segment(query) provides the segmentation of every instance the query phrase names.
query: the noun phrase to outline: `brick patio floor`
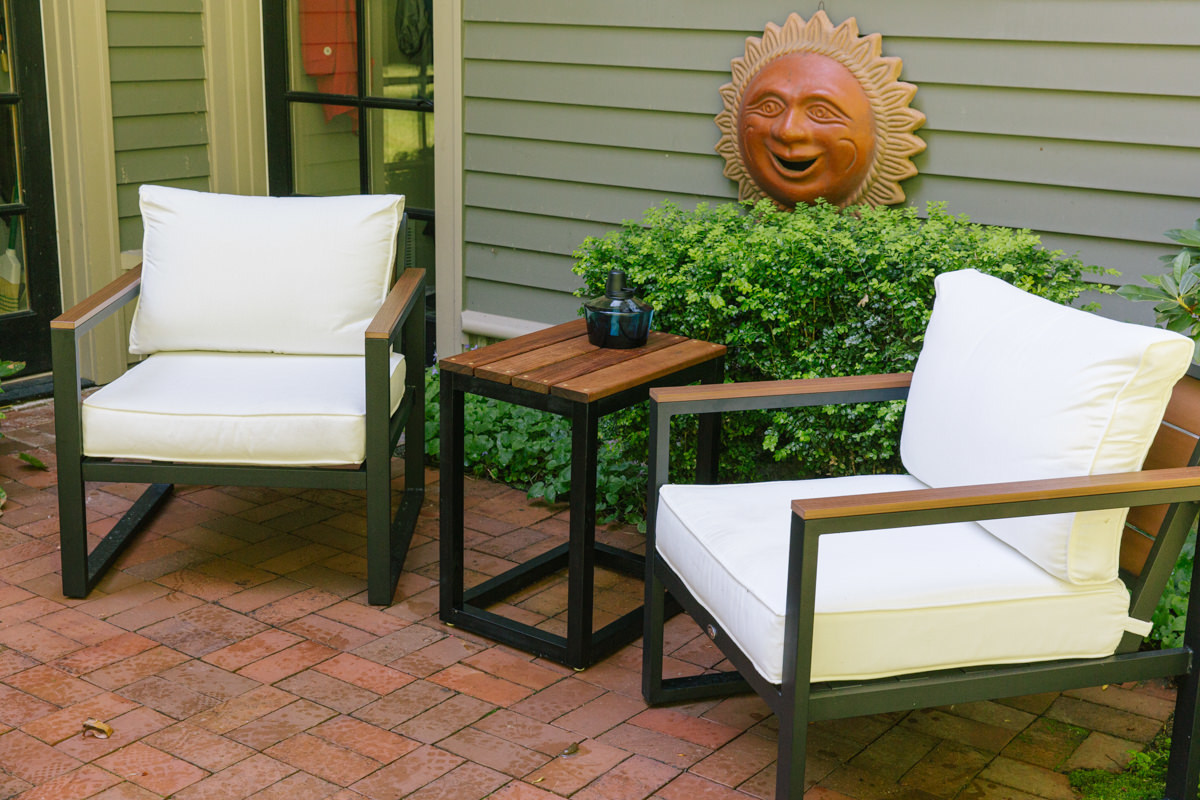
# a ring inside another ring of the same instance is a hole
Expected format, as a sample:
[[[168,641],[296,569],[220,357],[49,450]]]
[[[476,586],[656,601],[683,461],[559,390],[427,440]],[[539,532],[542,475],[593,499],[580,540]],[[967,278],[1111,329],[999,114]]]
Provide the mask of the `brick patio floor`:
[[[184,487],[87,600],[68,600],[60,593],[51,405],[41,401],[11,410],[0,426],[0,484],[10,496],[0,519],[0,798],[174,798],[185,800],[401,798],[639,800],[719,800],[773,795],[776,724],[759,699],[744,697],[652,710],[640,698],[640,642],[579,673],[442,625],[437,618],[437,474],[428,472],[429,494],[394,604],[385,609],[366,606],[362,497],[346,492]],[[1172,691],[1150,683],[1036,696],[815,724],[808,754],[809,797],[822,800],[1070,798],[1065,771],[1078,766],[1117,768],[1158,733],[1171,708]],[[485,482],[468,481],[469,580],[479,580],[564,540],[565,508],[528,503],[521,492]],[[679,616],[669,625],[669,674],[695,673],[714,666],[721,657],[688,619]],[[565,593],[562,580],[550,579],[513,597],[504,612],[561,631]],[[128,485],[95,485],[88,493],[89,523],[94,534],[107,530],[139,490]],[[639,604],[640,582],[606,574],[597,583],[598,625]],[[82,736],[80,725],[93,716],[116,728],[109,740]],[[611,527],[600,538],[636,548],[641,538],[629,528]],[[32,452],[53,468],[41,472],[16,459],[17,451]]]

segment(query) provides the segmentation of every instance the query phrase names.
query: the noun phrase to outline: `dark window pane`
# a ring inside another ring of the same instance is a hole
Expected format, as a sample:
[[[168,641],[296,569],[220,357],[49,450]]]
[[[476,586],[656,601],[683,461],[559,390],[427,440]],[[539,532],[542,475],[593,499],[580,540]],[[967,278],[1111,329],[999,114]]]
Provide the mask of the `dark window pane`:
[[[21,180],[21,166],[19,161],[17,113],[17,106],[0,106],[0,204],[21,202],[23,200]]]
[[[5,250],[0,256],[0,315],[29,310],[28,289],[28,279],[25,263],[24,218],[21,214],[0,218],[0,244]]]
[[[433,0],[384,0],[368,4],[368,62],[372,65],[367,88],[368,95],[377,97],[433,100],[432,44]]]
[[[432,113],[387,109],[369,109],[371,140],[371,191],[377,193],[394,193],[406,195],[406,206],[410,208],[434,209],[434,145]]]
[[[334,94],[358,95],[357,70],[357,29],[355,0],[289,0],[289,53],[291,90]]]
[[[349,107],[308,103],[293,103],[291,107],[292,115],[292,141],[295,193],[305,195],[339,195],[360,193],[358,122],[356,110]]]
[[[10,37],[11,25],[9,4],[8,0],[4,0],[2,12],[0,16],[0,93],[9,93],[14,91],[12,50]]]

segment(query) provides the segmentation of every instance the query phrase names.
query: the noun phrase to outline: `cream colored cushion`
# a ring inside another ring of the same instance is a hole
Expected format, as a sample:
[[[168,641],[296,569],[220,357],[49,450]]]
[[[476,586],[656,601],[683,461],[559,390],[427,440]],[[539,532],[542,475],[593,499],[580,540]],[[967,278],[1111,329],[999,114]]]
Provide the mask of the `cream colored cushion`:
[[[930,486],[939,487],[1135,471],[1139,469],[1156,432],[1174,386],[1191,362],[1192,343],[1181,335],[1158,329],[1113,321],[1039,298],[972,269],[941,274],[936,280],[937,297],[912,382],[902,434],[901,453],[906,470]],[[1081,584],[1107,584],[1117,576],[1120,538],[1125,509],[982,522],[983,527],[1059,578]]]
[[[84,454],[90,456],[202,463],[276,465],[332,465],[361,463],[365,457],[365,392],[364,359],[360,356],[281,355],[250,353],[166,352],[151,356],[118,379],[85,399],[82,411]],[[396,409],[404,393],[405,362],[401,355],[391,356],[391,411]]]
[[[142,286],[130,336],[130,352],[142,354],[176,350],[201,350],[362,355],[365,328],[383,302],[393,269],[404,198],[396,195],[289,198],[232,196],[145,185],[139,189],[144,230]]]
[[[1107,655],[1113,653],[1127,625],[1145,634],[1145,625],[1128,619],[1128,592],[1119,580],[1081,587],[1055,578],[972,522],[824,536],[820,541],[811,677],[813,681],[872,678],[941,668]],[[851,477],[805,481],[716,486],[665,486],[661,491],[656,524],[656,549],[767,681],[781,683],[792,499],[925,488],[917,479],[905,475]]]

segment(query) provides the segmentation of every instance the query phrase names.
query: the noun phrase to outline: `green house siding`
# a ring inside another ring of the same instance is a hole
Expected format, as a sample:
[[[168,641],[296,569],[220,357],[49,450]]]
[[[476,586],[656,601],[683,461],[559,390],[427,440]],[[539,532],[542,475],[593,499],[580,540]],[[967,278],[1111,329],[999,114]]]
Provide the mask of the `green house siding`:
[[[203,40],[202,0],[108,0],[107,19],[121,249],[138,249],[141,245],[142,227],[138,209],[138,185],[149,182],[195,189],[209,189],[209,171]]]
[[[1125,283],[1157,268],[1157,255],[1171,250],[1161,231],[1191,224],[1200,212],[1200,4],[1160,0],[992,0],[897,3],[892,0],[862,0],[828,9],[834,24],[856,15],[862,32],[883,34],[885,54],[904,59],[903,79],[920,86],[913,104],[929,118],[921,133],[929,148],[914,160],[922,173],[902,186],[918,208],[937,200],[979,222],[1034,229],[1050,247],[1079,253],[1086,261],[1121,270]],[[736,198],[736,185],[722,175],[723,160],[712,150],[720,134],[712,119],[721,109],[718,87],[729,80],[729,61],[744,52],[744,40],[795,11],[809,17],[817,5],[747,0],[737,3],[672,0],[549,4],[535,0],[463,0],[464,187],[464,303],[467,310],[551,323],[576,315],[571,253],[585,236],[602,233],[668,198],[685,205]],[[1149,310],[1110,297],[1104,304],[1109,315],[1146,320]]]

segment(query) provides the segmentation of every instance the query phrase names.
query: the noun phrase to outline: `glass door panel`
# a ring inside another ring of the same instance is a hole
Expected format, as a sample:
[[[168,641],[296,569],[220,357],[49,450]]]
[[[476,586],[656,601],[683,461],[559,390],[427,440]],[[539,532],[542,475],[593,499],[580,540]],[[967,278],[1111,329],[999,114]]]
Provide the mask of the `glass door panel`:
[[[405,194],[407,208],[432,209],[434,204],[433,117],[431,113],[389,109],[370,109],[368,128],[373,140],[372,153],[379,153],[371,174],[371,192]]]
[[[37,3],[15,3],[3,0],[0,15],[0,344],[0,359],[27,362],[25,376],[50,369],[49,347],[49,321],[60,312],[60,302],[52,175],[50,161],[40,10]]]

